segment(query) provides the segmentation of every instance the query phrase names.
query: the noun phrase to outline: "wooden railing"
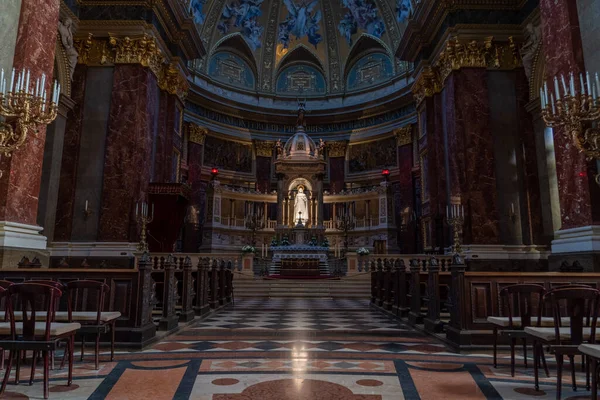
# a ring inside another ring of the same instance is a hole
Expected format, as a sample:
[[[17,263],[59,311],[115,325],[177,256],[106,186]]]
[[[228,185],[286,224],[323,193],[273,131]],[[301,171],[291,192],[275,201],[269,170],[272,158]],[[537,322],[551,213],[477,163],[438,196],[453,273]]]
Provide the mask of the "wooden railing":
[[[596,288],[600,288],[600,273],[554,272],[527,273],[467,272],[463,259],[455,256],[450,262],[447,258],[424,257],[411,259],[407,264],[403,257],[396,258],[392,257],[370,260],[372,304],[431,333],[445,332],[447,341],[458,348],[491,345],[493,326],[487,322],[487,316],[507,316],[507,305],[502,303],[499,294],[503,287],[519,283],[533,283],[545,286],[547,290],[567,284],[585,284]],[[544,316],[551,316],[551,310],[547,307],[544,311]]]

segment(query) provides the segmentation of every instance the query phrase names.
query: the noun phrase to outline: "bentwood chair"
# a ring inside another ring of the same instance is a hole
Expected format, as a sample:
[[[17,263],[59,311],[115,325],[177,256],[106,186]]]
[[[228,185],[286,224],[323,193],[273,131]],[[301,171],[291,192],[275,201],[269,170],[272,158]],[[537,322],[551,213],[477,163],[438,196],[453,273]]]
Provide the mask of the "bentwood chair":
[[[565,355],[569,358],[571,365],[571,374],[573,391],[577,389],[575,377],[575,356],[580,355],[584,357],[578,347],[584,343],[594,344],[600,336],[596,329],[600,296],[600,291],[590,287],[578,286],[570,287],[560,287],[546,293],[545,298],[551,303],[554,320],[554,327],[528,327],[524,330],[537,341],[548,345],[550,352],[555,354],[557,366],[557,381],[556,398],[560,400],[562,391],[562,373]],[[538,359],[540,351],[544,352],[542,346],[534,346],[534,358]],[[537,367],[534,371],[535,379],[535,389],[539,391],[539,380]],[[586,385],[589,390],[589,361],[586,365]],[[568,326],[564,323],[568,320]]]
[[[85,346],[85,334],[95,335],[95,369],[99,370],[99,347],[100,335],[110,331],[111,335],[111,362],[114,358],[115,326],[117,319],[121,316],[120,312],[116,312],[104,311],[105,297],[110,290],[109,286],[102,282],[91,280],[77,280],[66,283],[68,311],[66,314],[62,312],[57,315],[57,320],[62,320],[66,317],[67,322],[77,322],[82,325],[78,332],[81,336],[81,361],[83,361]],[[92,310],[79,310],[91,305],[94,309]],[[86,305],[83,300],[86,297]],[[64,358],[60,368],[64,363]]]
[[[33,350],[30,386],[33,382],[37,357],[41,351],[44,365],[44,398],[48,398],[49,380],[49,353],[56,349],[58,341],[66,339],[69,344],[67,350],[71,355],[72,361],[73,344],[73,338],[80,325],[76,323],[53,323],[54,315],[58,300],[63,293],[54,286],[44,284],[27,282],[11,285],[4,293],[8,292],[6,299],[6,306],[8,311],[9,321],[0,323],[0,334],[3,338],[0,342],[0,347],[11,351],[10,352],[4,377],[0,391],[0,395],[4,392],[10,375],[14,358],[20,359],[22,351]],[[67,386],[72,384],[72,362],[69,365]],[[15,310],[13,306],[20,306],[20,323],[15,316]],[[44,313],[45,319],[41,322],[37,316]]]
[[[543,286],[535,284],[517,284],[505,287],[500,292],[501,304],[504,304],[507,311],[505,317],[488,317],[488,322],[494,325],[493,333],[494,337],[493,353],[494,367],[497,368],[497,348],[498,334],[506,336],[510,339],[511,357],[511,374],[514,378],[515,372],[515,347],[518,339],[521,339],[523,347],[524,366],[527,368],[527,335],[524,330],[528,326],[551,326],[553,321],[552,317],[542,317],[542,301],[545,291]],[[549,374],[545,359],[542,352],[541,358],[547,375]],[[514,314],[518,310],[518,316]]]
[[[591,400],[598,400],[598,383],[600,371],[600,344],[583,344],[579,346],[579,351],[583,354],[588,357],[588,361],[591,361],[592,387],[591,385]]]
[[[9,294],[6,291],[5,296],[2,296],[2,302],[5,304],[2,304],[1,309],[4,310],[4,315],[2,318],[2,322],[4,322],[8,321],[8,310],[6,306],[6,301],[5,297]],[[10,286],[14,283],[13,282],[4,280],[0,280],[0,288],[6,290]],[[5,352],[3,348],[0,348],[0,369],[4,369],[4,366]]]

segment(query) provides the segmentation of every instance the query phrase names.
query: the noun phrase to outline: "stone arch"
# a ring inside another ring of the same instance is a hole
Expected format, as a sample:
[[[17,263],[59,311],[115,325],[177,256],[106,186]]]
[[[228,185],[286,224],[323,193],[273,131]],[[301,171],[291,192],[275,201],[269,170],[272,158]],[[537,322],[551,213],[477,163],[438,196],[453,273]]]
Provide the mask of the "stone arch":
[[[217,41],[211,50],[210,55],[206,58],[209,60],[218,52],[223,51],[227,51],[235,54],[243,58],[249,65],[252,69],[256,79],[257,75],[257,63],[254,54],[240,32],[234,32],[227,35]]]
[[[378,38],[369,34],[363,33],[355,43],[350,50],[344,66],[343,76],[345,81],[351,68],[363,57],[369,54],[378,52],[386,54],[392,63],[392,67],[394,64],[394,58],[391,49],[387,46],[385,42]]]
[[[322,74],[325,75],[325,69],[322,63],[313,50],[309,48],[303,44],[299,44],[285,55],[282,58],[279,63],[276,74],[277,75],[287,67],[293,64],[300,63],[304,63],[309,64],[319,69]]]

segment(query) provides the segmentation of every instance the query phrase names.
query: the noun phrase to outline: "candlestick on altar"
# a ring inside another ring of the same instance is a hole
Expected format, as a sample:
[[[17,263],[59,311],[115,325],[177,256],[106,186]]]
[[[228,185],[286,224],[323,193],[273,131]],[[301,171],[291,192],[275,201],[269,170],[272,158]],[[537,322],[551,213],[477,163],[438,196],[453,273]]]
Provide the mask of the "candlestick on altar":
[[[447,206],[447,220],[450,226],[452,226],[453,232],[453,238],[452,253],[462,253],[461,240],[462,227],[464,223],[464,209],[462,205],[453,204]]]
[[[145,201],[140,203],[136,203],[136,218],[137,222],[141,224],[140,239],[138,246],[138,250],[142,252],[148,252],[147,233],[147,225],[153,221],[154,217],[154,204],[152,204],[152,210],[150,216],[148,213],[148,205]],[[140,209],[142,213],[138,214],[138,209]]]

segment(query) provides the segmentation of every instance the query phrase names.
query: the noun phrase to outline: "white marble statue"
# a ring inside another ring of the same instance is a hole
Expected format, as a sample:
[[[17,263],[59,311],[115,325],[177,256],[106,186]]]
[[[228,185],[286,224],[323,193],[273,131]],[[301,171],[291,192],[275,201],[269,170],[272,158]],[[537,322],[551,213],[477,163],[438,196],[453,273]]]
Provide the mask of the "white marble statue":
[[[298,187],[298,192],[296,195],[294,205],[294,217],[295,223],[301,218],[303,225],[307,221],[308,215],[308,200],[306,194],[304,194],[304,188],[301,186]]]
[[[524,69],[526,76],[529,81],[531,80],[531,76],[533,69],[533,65],[535,57],[536,51],[542,38],[541,34],[541,30],[540,26],[535,26],[531,23],[529,23],[526,28],[527,32],[527,39],[523,45],[520,50],[521,55]]]
[[[75,48],[73,42],[72,21],[70,18],[66,18],[64,22],[59,22],[58,26],[58,30],[60,34],[61,42],[65,50],[68,62],[68,66],[69,78],[72,82],[73,78],[73,74],[78,60],[78,53]]]

